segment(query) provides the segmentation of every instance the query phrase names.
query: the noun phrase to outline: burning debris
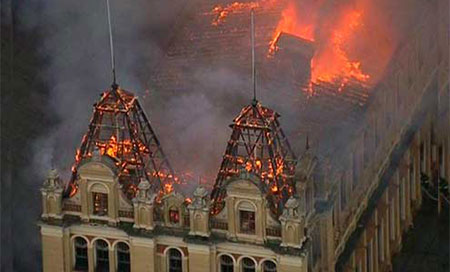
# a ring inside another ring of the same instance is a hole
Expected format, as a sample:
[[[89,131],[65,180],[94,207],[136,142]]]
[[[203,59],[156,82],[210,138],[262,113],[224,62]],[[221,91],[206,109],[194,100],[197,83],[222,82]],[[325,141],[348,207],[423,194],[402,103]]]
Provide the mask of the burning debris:
[[[251,2],[236,2],[224,7],[219,5],[214,7],[211,13],[215,15],[211,24],[216,27],[227,23],[226,19],[231,15],[244,12],[255,8],[276,11],[281,6],[283,7],[277,24],[273,31],[264,35],[271,35],[268,44],[268,57],[272,57],[279,49],[278,42],[282,34],[289,34],[314,43],[316,51],[310,63],[311,76],[307,91],[311,94],[316,93],[312,89],[315,85],[319,85],[323,82],[334,84],[339,91],[344,90],[348,83],[356,80],[366,85],[371,85],[378,75],[371,75],[368,71],[380,71],[379,67],[373,67],[363,66],[362,56],[357,52],[374,43],[379,45],[380,41],[366,42],[361,43],[361,39],[370,40],[365,33],[368,29],[365,24],[366,19],[365,14],[368,10],[368,4],[361,0],[355,0],[355,5],[341,5],[338,12],[324,19],[320,16],[322,11],[326,8],[326,1],[310,1],[306,0],[295,2],[291,0],[281,1],[262,0]],[[392,50],[392,46],[384,46],[383,51],[379,56],[388,60]],[[385,63],[385,60],[378,63]],[[377,32],[376,36],[381,35]]]
[[[117,85],[113,85],[111,90],[104,92],[99,100],[94,106],[94,111],[87,132],[82,139],[81,145],[76,153],[75,162],[72,168],[72,176],[65,195],[73,196],[77,190],[77,169],[83,160],[93,158],[100,155],[106,156],[113,160],[118,169],[119,181],[125,194],[131,199],[135,196],[139,182],[143,178],[149,180],[153,190],[161,195],[173,192],[173,184],[179,182],[172,169],[149,122],[147,117],[137,99],[133,94],[121,89]]]
[[[278,121],[279,114],[270,109],[265,107],[255,100],[251,105],[244,107],[239,115],[233,120],[231,137],[228,143],[218,175],[211,196],[213,203],[212,213],[217,214],[224,207],[225,188],[227,178],[239,174],[240,170],[255,174],[260,180],[260,185],[270,201],[272,211],[276,214],[280,211],[287,199],[294,194],[294,190],[293,177],[295,169],[296,158],[283,131]]]

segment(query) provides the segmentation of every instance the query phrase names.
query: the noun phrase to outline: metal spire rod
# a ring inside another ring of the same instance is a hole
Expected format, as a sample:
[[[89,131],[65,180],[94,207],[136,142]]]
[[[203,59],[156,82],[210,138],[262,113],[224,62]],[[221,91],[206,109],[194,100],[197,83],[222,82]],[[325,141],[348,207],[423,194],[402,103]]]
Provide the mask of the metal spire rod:
[[[110,11],[110,7],[109,0],[106,0],[107,8],[108,23],[109,31],[110,48],[111,54],[111,62],[113,78],[113,86],[115,86],[117,85],[116,81],[115,62],[114,51],[112,34],[111,17]]]
[[[254,41],[255,37],[254,28],[254,11],[255,10],[251,9],[251,38],[252,58],[252,74],[253,94],[253,102],[256,106],[257,99],[256,98],[256,78],[255,59],[255,48]]]

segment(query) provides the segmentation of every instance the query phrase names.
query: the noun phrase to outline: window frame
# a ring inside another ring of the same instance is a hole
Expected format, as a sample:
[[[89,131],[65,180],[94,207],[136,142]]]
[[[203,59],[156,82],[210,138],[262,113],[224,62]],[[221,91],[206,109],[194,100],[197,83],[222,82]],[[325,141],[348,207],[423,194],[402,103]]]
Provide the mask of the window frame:
[[[240,261],[240,267],[241,267],[240,271],[243,272],[256,272],[257,266],[257,265],[256,261],[249,257],[243,257]],[[246,263],[245,265],[244,262],[245,260],[249,260],[253,263],[253,267],[246,267]],[[251,270],[252,269],[254,270]]]
[[[116,263],[116,267],[117,271],[122,271],[127,272],[131,271],[131,254],[130,247],[127,243],[123,242],[119,242],[115,245]],[[119,253],[124,254],[128,254],[128,260],[124,262],[122,262],[121,263],[121,259],[119,257]],[[128,252],[120,250],[119,247],[120,245],[124,245],[128,248],[127,249]]]
[[[255,235],[256,233],[256,213],[257,212],[244,209],[238,209],[239,213],[239,233],[251,235]],[[247,227],[243,224],[248,224],[248,226]]]
[[[261,264],[261,271],[264,272],[277,272],[277,265],[275,261],[271,260],[264,260]],[[275,267],[268,270],[266,270],[266,263],[272,263],[274,266]]]
[[[183,272],[183,255],[182,251],[176,248],[169,248],[167,251],[167,271],[170,272]],[[171,263],[173,260],[179,262],[179,267],[173,267],[172,268]],[[179,259],[178,256],[173,256],[172,252],[177,252],[179,255]]]
[[[78,236],[73,239],[73,248],[74,252],[73,254],[74,260],[73,267],[74,271],[88,271],[89,269],[89,260],[88,245],[88,241],[84,238],[80,236]],[[85,252],[86,266],[84,267],[79,267],[77,259],[78,260],[77,255],[78,257],[77,250],[77,240],[82,240],[85,244],[85,249],[84,247]]]
[[[234,272],[235,262],[233,258],[229,255],[227,254],[223,254],[219,256],[219,272]],[[224,269],[222,266],[223,265],[230,265],[229,263],[227,264],[223,264],[222,259],[223,258],[229,258],[231,261],[231,271],[230,269],[229,271],[230,267],[228,267]]]
[[[109,208],[109,202],[108,193],[100,192],[93,191],[92,193],[91,191],[92,199],[92,214],[96,216],[108,216]],[[99,203],[100,207],[96,208],[96,203]],[[96,199],[96,195],[100,197],[100,199]]]
[[[94,241],[95,257],[95,264],[94,271],[101,272],[106,272],[110,271],[110,260],[111,262],[109,255],[110,247],[108,242],[103,239],[98,239]],[[106,244],[106,250],[105,247],[102,250],[98,245],[100,241]],[[103,253],[106,253],[105,258],[99,258],[101,254],[99,254],[99,251],[103,251]],[[99,267],[100,262],[104,263],[105,267]]]

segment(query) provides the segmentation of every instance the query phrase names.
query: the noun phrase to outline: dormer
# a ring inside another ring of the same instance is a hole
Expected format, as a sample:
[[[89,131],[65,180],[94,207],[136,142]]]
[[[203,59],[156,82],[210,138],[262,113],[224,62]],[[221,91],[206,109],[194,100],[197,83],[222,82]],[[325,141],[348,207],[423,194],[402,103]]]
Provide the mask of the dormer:
[[[78,192],[81,197],[81,217],[83,221],[91,221],[93,220],[106,221],[110,224],[114,225],[119,222],[119,205],[128,205],[131,207],[130,201],[126,198],[121,189],[116,172],[116,168],[112,160],[106,156],[95,156],[91,159],[89,159],[82,162],[78,169],[78,177],[77,181],[78,187]]]
[[[162,204],[161,210],[163,218],[163,222],[165,226],[174,227],[183,227],[185,224],[184,220],[184,216],[187,214],[186,209],[185,200],[184,196],[177,192],[173,191],[172,192],[163,196],[161,200]]]
[[[242,170],[240,175],[234,178],[229,179],[226,189],[225,208],[227,214],[228,226],[228,232],[229,238],[243,241],[256,242],[262,243],[265,239],[266,218],[267,210],[266,212],[267,202],[265,196],[257,184],[259,181],[255,175],[250,174]]]

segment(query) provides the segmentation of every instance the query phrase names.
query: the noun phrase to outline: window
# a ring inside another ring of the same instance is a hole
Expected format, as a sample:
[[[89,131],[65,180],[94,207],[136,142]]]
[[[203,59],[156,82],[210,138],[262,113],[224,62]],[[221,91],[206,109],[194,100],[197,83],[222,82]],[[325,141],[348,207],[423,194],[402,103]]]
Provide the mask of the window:
[[[262,266],[263,270],[263,272],[275,272],[277,271],[276,264],[272,261],[265,261]]]
[[[410,190],[411,200],[415,200],[415,194],[416,196],[415,189],[415,185],[416,187],[415,180],[415,159],[413,155],[411,153],[410,158],[409,174],[410,184]]]
[[[108,272],[109,270],[109,251],[108,244],[103,240],[97,240],[95,245],[96,255],[96,264],[95,271],[100,272]]]
[[[444,148],[441,144],[438,149],[438,153],[439,167],[439,174],[441,178],[444,178],[445,176],[445,163]]]
[[[78,271],[88,271],[88,257],[87,246],[87,242],[84,238],[78,237],[76,237],[74,242],[75,250],[75,270]]]
[[[220,258],[220,272],[233,272],[234,270],[234,264],[233,260],[230,256],[226,255],[222,255]]]
[[[426,171],[425,158],[425,146],[423,142],[420,145],[420,170],[422,173]]]
[[[390,205],[389,214],[390,214],[389,227],[390,239],[393,240],[395,239],[395,215],[394,200],[392,200]]]
[[[93,195],[93,213],[94,215],[103,216],[107,215],[108,209],[108,195],[104,193],[100,193],[94,192]]]
[[[378,227],[377,231],[378,245],[378,256],[381,264],[384,260],[384,236],[383,227],[384,225],[382,220],[381,223]]]
[[[256,267],[255,262],[251,259],[246,257],[242,259],[242,267],[241,271],[244,272],[254,272],[256,271]]]
[[[180,219],[179,212],[177,208],[173,207],[169,209],[169,219],[171,224],[178,224]]]
[[[346,205],[347,200],[346,183],[344,179],[345,178],[341,178],[340,185],[340,209],[343,211]]]
[[[405,179],[403,178],[402,177],[400,181],[399,192],[399,206],[401,218],[403,220],[405,220],[406,216],[406,211],[405,204],[406,200],[405,185]]]
[[[369,272],[373,271],[372,268],[372,242],[369,242],[367,246],[366,257],[366,271]]]
[[[255,232],[255,213],[251,211],[248,211],[240,210],[240,232],[250,234],[254,234]]]
[[[129,246],[125,243],[121,242],[117,244],[117,265],[118,271],[129,272],[130,270],[130,255]]]
[[[172,248],[172,249],[169,250],[169,272],[182,272],[182,255],[180,251]]]

